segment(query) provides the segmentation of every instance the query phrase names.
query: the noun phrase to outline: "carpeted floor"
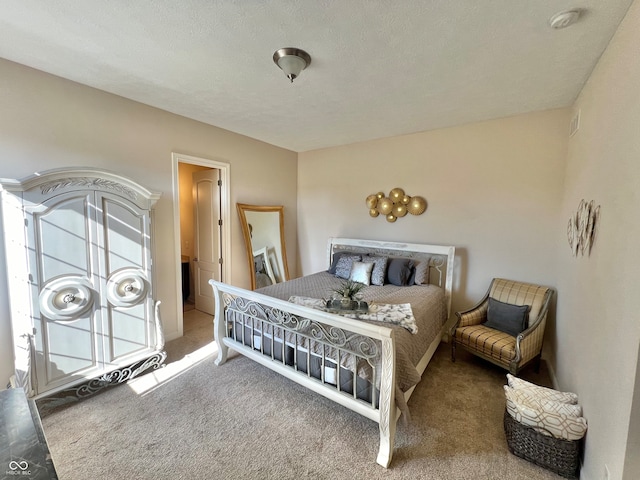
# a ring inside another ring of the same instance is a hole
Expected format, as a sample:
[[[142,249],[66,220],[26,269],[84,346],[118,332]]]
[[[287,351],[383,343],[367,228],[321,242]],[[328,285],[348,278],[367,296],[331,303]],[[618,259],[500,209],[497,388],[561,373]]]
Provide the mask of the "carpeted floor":
[[[455,364],[450,361],[449,344],[441,344],[410,401],[411,421],[407,424],[399,423],[393,462],[387,471],[375,463],[379,440],[377,424],[323,398],[239,355],[233,355],[225,365],[217,368],[213,363],[215,348],[210,341],[212,333],[211,317],[193,311],[185,315],[185,336],[167,344],[167,367],[43,416],[43,424],[57,470],[62,480],[83,479],[333,479],[528,479],[556,479],[560,477],[510,454],[505,443],[503,425],[505,372],[461,351]],[[527,370],[522,377],[539,384],[550,384],[544,365],[539,375]]]

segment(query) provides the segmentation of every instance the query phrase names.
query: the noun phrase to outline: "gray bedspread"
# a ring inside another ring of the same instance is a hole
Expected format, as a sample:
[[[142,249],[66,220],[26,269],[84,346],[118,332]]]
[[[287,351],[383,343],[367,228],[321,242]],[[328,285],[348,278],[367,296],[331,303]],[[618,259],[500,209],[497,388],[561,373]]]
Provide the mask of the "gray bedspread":
[[[378,286],[370,285],[363,290],[365,301],[390,304],[410,303],[419,330],[415,335],[402,327],[384,323],[394,330],[396,342],[396,382],[398,389],[404,392],[419,382],[421,377],[416,367],[431,343],[439,334],[447,318],[444,289],[431,285],[409,286],[402,287],[391,285]],[[256,290],[263,294],[284,300],[296,295],[317,298],[330,298],[333,287],[338,287],[342,280],[326,272],[321,272]],[[368,323],[379,324],[379,322],[368,321]]]

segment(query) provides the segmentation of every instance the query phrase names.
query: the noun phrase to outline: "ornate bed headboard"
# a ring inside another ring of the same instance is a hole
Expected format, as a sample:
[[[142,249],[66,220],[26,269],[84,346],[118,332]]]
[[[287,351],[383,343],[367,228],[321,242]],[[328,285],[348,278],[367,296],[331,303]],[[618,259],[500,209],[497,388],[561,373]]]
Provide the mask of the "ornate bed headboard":
[[[447,314],[450,316],[453,281],[455,246],[446,246],[369,240],[334,237],[328,239],[327,252],[327,260],[330,267],[334,252],[349,251],[394,257],[402,257],[418,259],[423,258],[430,258],[430,266],[429,273],[430,283],[437,285],[444,289],[447,305]]]

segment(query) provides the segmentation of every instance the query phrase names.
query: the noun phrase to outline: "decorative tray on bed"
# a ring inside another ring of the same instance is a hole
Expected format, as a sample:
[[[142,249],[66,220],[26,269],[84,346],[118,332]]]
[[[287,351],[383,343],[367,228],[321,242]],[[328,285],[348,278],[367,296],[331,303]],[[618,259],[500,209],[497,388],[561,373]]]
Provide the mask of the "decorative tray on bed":
[[[365,313],[369,311],[369,307],[368,303],[364,301],[352,300],[346,301],[343,299],[331,299],[326,301],[326,307],[329,312],[336,312],[341,313],[352,312]]]

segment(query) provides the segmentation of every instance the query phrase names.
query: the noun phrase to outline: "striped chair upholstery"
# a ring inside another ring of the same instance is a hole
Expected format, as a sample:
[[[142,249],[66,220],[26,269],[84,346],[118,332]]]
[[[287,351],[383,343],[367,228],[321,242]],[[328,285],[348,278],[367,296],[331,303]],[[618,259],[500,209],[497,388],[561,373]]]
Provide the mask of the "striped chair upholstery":
[[[457,320],[451,331],[452,361],[455,361],[455,349],[459,346],[491,362],[507,369],[514,375],[523,367],[536,359],[536,372],[539,366],[549,303],[553,292],[551,288],[517,281],[495,278],[485,296],[477,305],[466,311],[456,312]],[[530,306],[528,327],[516,337],[483,325],[487,319],[488,301],[490,297],[505,303]]]

